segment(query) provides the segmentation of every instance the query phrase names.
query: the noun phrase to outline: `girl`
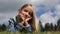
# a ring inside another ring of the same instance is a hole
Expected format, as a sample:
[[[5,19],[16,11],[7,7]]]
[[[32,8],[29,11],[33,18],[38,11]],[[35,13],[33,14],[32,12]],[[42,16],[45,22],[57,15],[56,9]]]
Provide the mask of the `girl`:
[[[8,26],[8,30],[11,31],[20,31],[21,32],[25,30],[29,32],[37,32],[38,28],[38,25],[36,21],[36,17],[34,9],[32,5],[33,4],[26,4],[24,5],[20,8],[19,8],[17,16],[16,16],[12,18],[9,18],[11,19],[7,22],[9,22]]]

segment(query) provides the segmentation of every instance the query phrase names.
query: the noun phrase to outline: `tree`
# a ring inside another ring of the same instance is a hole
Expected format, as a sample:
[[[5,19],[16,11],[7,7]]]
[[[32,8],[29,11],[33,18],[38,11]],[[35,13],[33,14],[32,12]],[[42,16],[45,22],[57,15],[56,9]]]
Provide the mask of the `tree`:
[[[57,29],[57,25],[55,25],[54,28],[55,32]]]
[[[0,32],[1,30],[1,24],[0,26]]]
[[[39,23],[41,32],[44,32],[45,29],[43,27],[41,23],[42,23],[39,19]]]
[[[57,22],[58,25],[60,25],[60,19],[58,19]]]
[[[4,24],[2,24],[1,29],[3,31],[7,30],[6,29],[6,25]]]
[[[45,26],[45,30],[48,31],[49,31],[50,25],[49,27],[49,23],[46,23]]]
[[[53,29],[53,24],[51,22],[50,26],[52,32]]]
[[[57,22],[57,30],[59,30],[60,32],[60,19],[58,19]]]

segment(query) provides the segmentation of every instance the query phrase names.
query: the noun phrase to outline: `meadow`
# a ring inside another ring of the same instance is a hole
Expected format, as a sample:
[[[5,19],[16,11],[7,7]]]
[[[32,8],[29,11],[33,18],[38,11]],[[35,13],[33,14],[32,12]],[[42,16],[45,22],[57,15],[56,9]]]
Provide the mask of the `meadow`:
[[[47,31],[43,32],[39,31],[37,34],[60,34],[60,31]],[[5,32],[0,32],[0,34],[30,34],[32,33],[27,33],[21,32],[23,33],[15,32],[11,32],[3,31]],[[37,33],[33,33],[35,34]]]

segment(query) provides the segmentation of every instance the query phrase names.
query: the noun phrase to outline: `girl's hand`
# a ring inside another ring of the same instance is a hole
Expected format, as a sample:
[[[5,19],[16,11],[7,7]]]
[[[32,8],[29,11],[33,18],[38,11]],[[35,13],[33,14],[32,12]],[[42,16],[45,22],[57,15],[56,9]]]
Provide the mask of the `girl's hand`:
[[[20,14],[21,17],[24,22],[25,18],[23,14]]]
[[[26,24],[24,25],[28,25],[28,22],[32,17],[29,15],[26,16],[22,14],[20,14],[21,17],[23,21],[20,23]]]
[[[28,18],[24,20],[24,24],[27,26],[28,25],[28,21],[33,17],[29,17],[31,18]]]
[[[24,22],[25,18],[23,14],[20,14],[20,16],[22,19],[21,23],[24,24]]]
[[[31,18],[32,20],[32,17],[31,17],[27,18],[24,20],[28,22]]]

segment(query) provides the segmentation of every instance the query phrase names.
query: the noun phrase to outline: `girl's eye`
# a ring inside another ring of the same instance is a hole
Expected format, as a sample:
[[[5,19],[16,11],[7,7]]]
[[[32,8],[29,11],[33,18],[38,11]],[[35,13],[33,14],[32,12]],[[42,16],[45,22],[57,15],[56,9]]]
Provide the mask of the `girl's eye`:
[[[29,11],[25,10],[23,11],[27,12]]]

